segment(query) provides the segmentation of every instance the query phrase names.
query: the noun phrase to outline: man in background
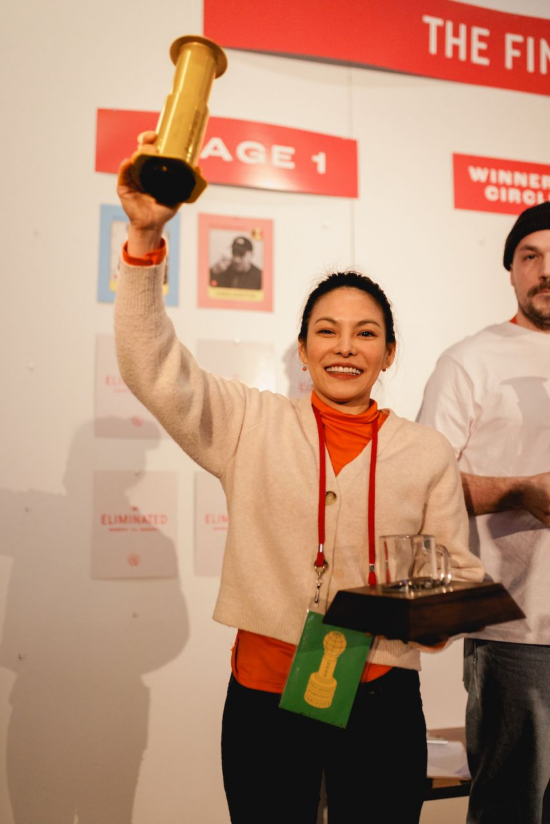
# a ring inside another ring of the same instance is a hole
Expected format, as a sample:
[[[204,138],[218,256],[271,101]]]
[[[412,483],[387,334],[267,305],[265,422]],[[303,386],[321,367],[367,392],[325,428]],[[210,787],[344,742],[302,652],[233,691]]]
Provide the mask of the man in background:
[[[233,240],[231,248],[232,257],[224,256],[210,268],[210,285],[216,287],[234,288],[258,290],[262,288],[262,271],[252,262],[253,252],[253,245],[249,238],[240,235]]]
[[[503,259],[517,298],[517,315],[510,321],[491,326],[451,347],[441,356],[426,388],[419,421],[439,429],[453,445],[459,462],[470,520],[471,550],[481,558],[489,575],[508,589],[525,614],[525,619],[492,626],[466,640],[464,678],[468,694],[466,726],[468,757],[472,778],[468,824],[538,824],[550,822],[550,789],[544,798],[550,779],[550,202],[526,209],[516,221],[506,241]]]

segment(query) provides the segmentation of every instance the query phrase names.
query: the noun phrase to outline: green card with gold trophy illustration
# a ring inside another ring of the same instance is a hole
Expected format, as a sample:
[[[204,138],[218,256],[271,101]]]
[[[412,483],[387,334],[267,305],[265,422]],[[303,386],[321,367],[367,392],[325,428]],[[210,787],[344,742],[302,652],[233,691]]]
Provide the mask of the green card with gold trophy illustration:
[[[346,727],[367,657],[373,638],[361,632],[324,624],[322,615],[313,611],[309,611],[288,679],[280,703],[280,707],[342,728]]]

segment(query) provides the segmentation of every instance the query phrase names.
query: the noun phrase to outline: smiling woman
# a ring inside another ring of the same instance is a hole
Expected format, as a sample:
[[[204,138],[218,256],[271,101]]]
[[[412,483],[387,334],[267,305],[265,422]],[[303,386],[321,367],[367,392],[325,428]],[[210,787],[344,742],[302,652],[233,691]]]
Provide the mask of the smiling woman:
[[[385,371],[393,363],[396,347],[393,318],[389,302],[380,287],[368,278],[353,272],[333,274],[324,280],[310,295],[305,307],[299,336],[299,350],[302,363],[309,368],[315,392],[327,405],[351,414],[360,414],[369,408],[371,391],[381,371]]]
[[[162,294],[165,260],[162,229],[177,210],[161,206],[133,186],[126,161],[119,172],[119,197],[131,221],[117,285],[115,321],[119,362],[123,379],[189,456],[221,480],[228,502],[229,522],[222,576],[214,619],[238,629],[222,726],[222,761],[224,782],[232,824],[316,824],[321,782],[325,775],[330,824],[385,820],[390,798],[392,819],[403,824],[418,823],[423,796],[426,767],[426,734],[419,689],[420,653],[407,643],[377,637],[359,665],[354,683],[347,683],[336,669],[336,677],[350,693],[350,715],[345,729],[283,709],[279,705],[309,609],[325,613],[337,591],[397,578],[410,559],[376,552],[379,535],[428,533],[447,546],[451,556],[453,579],[482,580],[481,564],[468,550],[468,525],[459,474],[451,447],[441,435],[379,408],[370,393],[380,372],[393,364],[396,338],[390,304],[374,281],[352,272],[332,275],[321,282],[306,301],[298,342],[300,357],[310,370],[314,388],[311,397],[292,400],[271,392],[262,392],[204,371],[178,338],[166,314]]]

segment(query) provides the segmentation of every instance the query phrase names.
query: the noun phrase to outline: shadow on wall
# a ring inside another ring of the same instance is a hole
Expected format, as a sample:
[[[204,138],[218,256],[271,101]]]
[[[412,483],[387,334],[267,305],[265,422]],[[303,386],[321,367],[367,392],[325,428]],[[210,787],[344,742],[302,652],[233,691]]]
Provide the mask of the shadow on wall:
[[[188,639],[188,618],[178,579],[91,580],[91,562],[93,421],[88,423],[77,432],[72,442],[64,482],[66,494],[0,492],[0,510],[3,527],[2,551],[13,557],[3,636],[0,645],[0,664],[17,675],[10,699],[12,709],[7,742],[7,773],[9,790],[15,824],[73,824],[76,815],[80,824],[130,824],[140,765],[147,742],[149,695],[141,676],[166,664],[177,656]],[[146,450],[157,447],[159,430],[151,423],[151,440],[126,442],[135,470],[145,470]],[[128,508],[127,490],[120,490],[120,500],[113,507]]]

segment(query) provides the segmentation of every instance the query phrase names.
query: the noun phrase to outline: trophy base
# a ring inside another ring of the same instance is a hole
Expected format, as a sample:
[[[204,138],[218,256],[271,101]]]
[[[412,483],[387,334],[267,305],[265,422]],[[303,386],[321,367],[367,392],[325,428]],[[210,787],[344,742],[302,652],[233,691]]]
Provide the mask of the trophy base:
[[[338,591],[323,620],[327,624],[383,636],[387,638],[433,645],[446,640],[451,636],[479,631],[489,625],[525,618],[524,614],[502,584],[488,583],[452,582],[434,589],[388,592],[383,586],[367,587]]]
[[[142,153],[138,152],[134,155],[130,169],[131,176],[140,189],[150,195],[160,204],[172,207],[185,202],[189,203],[196,201],[208,184],[196,169],[180,159],[156,154]]]

